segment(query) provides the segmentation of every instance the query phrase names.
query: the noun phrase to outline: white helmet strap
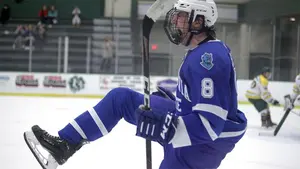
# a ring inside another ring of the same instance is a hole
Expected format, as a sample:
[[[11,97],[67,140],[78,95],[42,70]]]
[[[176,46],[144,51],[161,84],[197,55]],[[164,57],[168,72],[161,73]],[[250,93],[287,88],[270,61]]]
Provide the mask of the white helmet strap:
[[[191,32],[191,33],[196,35],[206,31],[208,31],[208,27],[205,26],[205,17],[203,15],[199,16],[194,16],[195,10],[191,10],[189,21],[188,24],[189,22],[189,32]],[[192,28],[193,24],[193,22],[197,20],[198,17],[203,17],[203,21],[200,29],[196,29]]]
[[[193,22],[197,19],[196,17],[194,21],[194,15],[195,11],[193,9],[190,14],[188,24],[189,22],[189,27],[188,32],[190,32],[188,39],[185,45],[188,46],[190,43],[194,35],[197,35],[204,32],[208,31],[208,29],[205,25],[205,21],[204,16],[195,16],[198,17],[203,17],[203,22],[200,29],[194,29],[192,28],[193,24]]]

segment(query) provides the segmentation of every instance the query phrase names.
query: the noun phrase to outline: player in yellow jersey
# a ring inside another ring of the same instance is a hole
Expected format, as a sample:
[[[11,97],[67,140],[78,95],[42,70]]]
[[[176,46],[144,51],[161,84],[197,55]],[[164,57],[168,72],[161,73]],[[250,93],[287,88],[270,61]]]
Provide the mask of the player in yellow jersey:
[[[300,74],[296,76],[295,80],[295,84],[293,86],[293,90],[291,95],[286,95],[285,98],[285,109],[284,107],[285,111],[289,105],[293,106],[291,108],[295,107],[294,106],[294,103],[297,98],[300,94]]]
[[[291,95],[292,103],[295,101],[300,94],[300,74],[298,75],[297,75],[295,79],[295,83],[293,87],[293,93]]]
[[[270,110],[268,104],[279,105],[279,102],[275,99],[272,96],[268,89],[268,82],[271,77],[271,71],[269,67],[264,67],[259,75],[254,78],[251,84],[251,88],[246,91],[246,96],[248,99],[250,103],[252,103],[261,116],[262,127],[267,127],[265,128],[276,126],[277,124],[272,122],[271,117]]]

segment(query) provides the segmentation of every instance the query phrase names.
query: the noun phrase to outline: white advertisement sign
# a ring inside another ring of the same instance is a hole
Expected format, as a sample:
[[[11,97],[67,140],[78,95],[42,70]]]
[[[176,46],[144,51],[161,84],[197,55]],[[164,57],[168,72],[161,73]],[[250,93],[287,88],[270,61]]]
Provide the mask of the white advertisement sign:
[[[31,95],[46,96],[66,96],[75,97],[79,96],[86,97],[102,97],[114,88],[121,87],[127,87],[139,92],[143,93],[144,83],[143,76],[119,75],[98,75],[76,74],[67,74],[45,73],[10,72],[0,72],[0,95],[22,95],[27,96]],[[269,82],[269,89],[272,95],[275,99],[279,100],[281,104],[284,102],[284,95],[292,93],[293,86],[293,82]],[[177,85],[177,77],[154,76],[150,76],[150,91],[152,92],[156,91],[155,86],[161,86],[175,93]],[[252,80],[237,80],[238,100],[243,102],[248,101],[245,95],[246,91],[250,86]]]
[[[5,86],[0,85],[0,93],[9,93],[40,94],[74,94],[72,95],[80,94],[84,94],[86,95],[91,94],[100,94],[99,90],[95,93],[94,93],[93,89],[97,89],[98,85],[98,81],[95,77],[91,75],[75,74],[66,74],[44,73],[28,73],[24,72],[17,73],[13,73],[7,72],[5,73],[1,72],[0,76],[9,76],[9,80],[7,81]]]

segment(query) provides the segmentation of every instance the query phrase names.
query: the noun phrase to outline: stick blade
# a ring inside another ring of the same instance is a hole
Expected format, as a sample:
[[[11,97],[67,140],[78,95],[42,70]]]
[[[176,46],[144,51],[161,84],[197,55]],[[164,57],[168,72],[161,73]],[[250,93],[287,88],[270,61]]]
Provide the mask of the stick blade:
[[[266,131],[262,131],[258,132],[259,137],[260,136],[264,136],[273,137],[275,136],[273,131],[275,130],[264,130]]]
[[[148,10],[146,14],[150,19],[151,17],[153,21],[156,22],[159,18],[160,17],[168,12],[173,7],[174,3],[178,1],[179,0],[156,0],[151,6]]]

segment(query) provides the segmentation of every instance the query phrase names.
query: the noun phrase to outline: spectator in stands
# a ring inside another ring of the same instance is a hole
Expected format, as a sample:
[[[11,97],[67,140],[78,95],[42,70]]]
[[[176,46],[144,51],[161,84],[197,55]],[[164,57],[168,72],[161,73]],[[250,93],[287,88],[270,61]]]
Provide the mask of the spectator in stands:
[[[24,43],[23,43],[25,32],[25,27],[21,25],[18,25],[14,33],[16,36],[16,38],[13,44],[13,49],[17,48],[15,47],[20,48],[24,48]]]
[[[44,4],[42,8],[39,12],[40,23],[44,24],[48,24],[48,10],[46,5],[45,6]]]
[[[74,26],[78,26],[76,27],[80,26],[81,22],[80,16],[81,12],[79,8],[77,6],[73,9],[72,14],[73,15],[72,24]]]
[[[44,24],[38,24],[36,27],[35,32],[38,36],[40,40],[44,40],[46,31],[45,26]]]
[[[42,24],[41,25],[40,23],[36,25],[33,30],[34,42],[34,48],[38,48],[42,49],[44,47],[46,40],[45,42],[47,29],[46,25]]]
[[[111,63],[114,56],[114,48],[115,44],[114,43],[111,39],[112,38],[107,37],[104,39],[104,43],[102,45],[102,52],[103,52],[102,56],[102,60],[100,65],[100,69],[103,73],[103,71],[108,72],[112,71],[111,70],[111,64],[113,63]]]
[[[35,34],[34,29],[32,25],[28,25],[27,30],[26,28],[24,35],[25,33],[24,37],[25,36],[24,40],[25,42],[25,49],[28,50],[31,48],[29,47],[34,47],[34,44],[33,46],[35,39]],[[32,39],[32,46],[30,46],[30,42]]]
[[[10,7],[6,4],[5,4],[2,9],[1,12],[0,21],[3,26],[5,26],[8,22],[10,18]]]
[[[52,27],[52,24],[57,24],[58,11],[56,9],[54,5],[53,4],[48,12],[49,26],[50,27]]]

